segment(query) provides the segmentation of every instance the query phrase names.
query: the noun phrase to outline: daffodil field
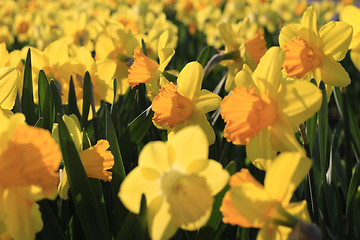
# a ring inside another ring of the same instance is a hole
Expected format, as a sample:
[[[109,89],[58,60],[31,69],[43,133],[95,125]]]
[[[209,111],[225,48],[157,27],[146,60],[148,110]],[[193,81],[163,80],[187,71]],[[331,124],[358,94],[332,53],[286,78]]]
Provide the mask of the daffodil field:
[[[1,0],[0,8],[0,240],[38,240],[92,239],[96,240],[149,239],[201,240],[216,239],[263,240],[360,239],[360,2],[355,0],[197,0]]]

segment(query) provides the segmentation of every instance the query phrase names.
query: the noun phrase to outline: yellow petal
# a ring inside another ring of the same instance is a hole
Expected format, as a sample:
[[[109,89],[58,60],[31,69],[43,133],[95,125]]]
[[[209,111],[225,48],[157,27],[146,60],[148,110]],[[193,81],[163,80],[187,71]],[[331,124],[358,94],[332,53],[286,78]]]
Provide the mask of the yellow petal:
[[[208,144],[206,136],[203,130],[198,126],[189,126],[180,131],[175,133],[174,137],[169,140],[168,143],[170,149],[170,153],[173,152],[173,156],[175,160],[174,164],[181,166],[185,171],[192,162],[192,161],[200,159],[208,159]],[[156,157],[155,160],[159,160]]]
[[[349,24],[342,22],[336,21],[332,21],[320,28],[319,34],[323,41],[322,46],[322,50],[325,55],[329,55],[333,56],[336,61],[341,61],[345,56],[349,48],[350,43],[352,38],[352,28]]]
[[[350,84],[351,80],[348,73],[346,71],[342,66],[341,64],[337,62],[330,56],[324,56],[323,60],[320,66],[319,65],[319,69],[321,73],[321,80],[325,83],[333,86],[344,87]]]
[[[0,68],[8,66],[12,66],[11,65],[7,65],[9,61],[9,54],[6,48],[6,45],[3,41],[0,45]]]
[[[48,47],[44,50],[44,54],[48,57],[50,66],[54,66],[63,64],[64,63],[68,60],[69,57],[68,52],[68,46],[66,42],[62,40],[58,40],[48,45]]]
[[[360,69],[360,48],[359,50],[357,49],[355,50],[354,48],[352,51],[351,49],[350,56],[352,61],[355,66],[359,71]]]
[[[149,203],[147,210],[147,218],[149,225],[149,234],[152,239],[157,240],[164,239],[168,239],[172,237],[176,232],[179,226],[173,221],[169,212],[170,207],[166,200],[161,196],[159,196]]]
[[[286,211],[292,215],[297,217],[307,222],[311,222],[311,219],[307,209],[307,204],[306,200],[302,200],[304,201],[290,203],[286,206],[284,208]]]
[[[160,62],[158,70],[162,72],[163,72],[170,61],[175,53],[175,50],[171,48],[164,48],[160,50],[159,49],[158,57],[159,55],[159,60]]]
[[[181,225],[181,228],[188,231],[194,231],[198,229],[199,229],[206,224],[210,217],[212,212],[212,208],[210,208],[199,220],[191,223]]]
[[[17,93],[17,83],[19,75],[18,69],[17,71],[16,68],[3,67],[5,68],[0,68],[0,107],[3,109],[11,110],[14,106]]]
[[[168,170],[173,163],[173,159],[171,157],[167,146],[166,143],[159,141],[154,141],[150,143],[146,145],[145,145],[140,154],[139,159],[139,166],[153,169],[154,170],[160,174]]]
[[[64,167],[61,173],[61,178],[60,182],[58,186],[58,193],[61,198],[65,200],[69,199],[68,198],[68,191],[70,187],[66,172],[65,168]]]
[[[312,6],[310,6],[304,13],[302,18],[301,21],[301,28],[306,29],[301,35],[302,38],[307,41],[313,44],[315,44],[315,42],[317,42],[316,36],[318,35],[317,25],[316,18],[316,12]]]
[[[254,84],[254,82],[252,76],[253,73],[248,65],[244,64],[243,67],[243,69],[237,73],[234,79],[236,86],[237,87],[242,86],[248,89],[250,85],[256,87]],[[256,88],[255,90],[258,94],[258,90]]]
[[[147,202],[151,202],[155,197],[160,195],[161,193],[160,185],[158,181],[149,181],[143,174],[141,168],[137,167],[130,172],[126,177],[120,186],[120,190],[118,195],[125,207],[131,211],[137,214],[139,213],[142,194],[146,194],[145,195]]]
[[[352,5],[348,5],[344,6],[340,13],[340,20],[352,25],[354,34],[355,35],[360,32],[360,9]]]
[[[114,61],[107,59],[103,59],[105,60],[100,60],[95,62],[92,67],[90,71],[94,87],[93,90],[94,92],[95,104],[100,105],[100,100],[104,100],[112,104],[114,96],[113,85],[114,77],[116,70],[116,64]]]
[[[208,112],[213,111],[219,108],[220,107],[221,97],[216,94],[204,89],[202,90],[201,90],[199,98],[195,101],[195,106],[199,114],[204,114]]]
[[[270,130],[267,128],[257,133],[255,137],[250,140],[246,147],[246,151],[247,155],[252,163],[258,168],[265,171],[268,169],[271,164],[273,158],[274,159],[275,157],[277,152],[272,146],[270,140]]]
[[[237,50],[238,47],[236,41],[236,36],[233,30],[229,24],[224,22],[220,24],[219,23],[218,27],[220,35],[228,51],[232,51]]]
[[[207,186],[209,187],[213,196],[214,196],[224,188],[228,181],[230,176],[228,172],[227,171],[223,169],[222,165],[218,162],[213,160],[209,160],[209,162],[206,168],[202,171],[198,173],[198,174],[206,179]]]
[[[169,30],[165,30],[160,36],[158,42],[158,51],[159,51],[164,48],[166,48],[168,42],[169,36]]]
[[[203,79],[204,74],[202,66],[197,62],[190,62],[182,69],[179,75],[177,81],[179,93],[180,91],[183,96],[190,98],[188,99],[193,99],[197,98],[200,94],[202,81]]]
[[[304,178],[311,168],[312,162],[310,159],[298,152],[283,152],[275,159],[273,161],[265,176],[264,185],[266,190],[272,198],[277,200],[281,202],[285,205],[289,202],[294,192],[300,183]]]
[[[297,126],[305,121],[311,117],[320,109],[322,102],[322,94],[320,90],[313,84],[309,82],[303,81],[294,81],[288,80],[281,85],[281,88],[277,96],[277,105],[279,110],[286,116],[289,121],[290,125],[293,127]]]
[[[3,206],[2,206],[7,217],[5,219],[5,223],[7,230],[14,239],[18,239],[31,240],[35,239],[35,234],[41,230],[43,226],[41,215],[39,209],[39,205],[34,202],[30,202],[22,196],[22,194],[15,189],[9,189],[5,195],[3,195]]]
[[[290,228],[286,228],[290,230],[290,231],[286,232],[288,233],[284,235],[285,234],[281,231],[280,230],[279,226],[276,226],[270,223],[262,227],[258,233],[256,240],[278,240],[287,239],[287,235],[290,233],[291,229]]]
[[[280,78],[282,74],[281,69],[283,63],[285,59],[285,55],[282,49],[278,47],[271,47],[265,54],[261,59],[253,75],[253,79],[255,84],[258,88],[261,94],[264,94],[273,99],[276,94],[278,89]]]
[[[272,203],[270,198],[267,192],[262,188],[251,182],[245,182],[238,186],[232,187],[230,191],[231,195],[231,200],[239,215],[243,216],[246,221],[242,226],[251,227],[251,226],[258,227],[265,223],[267,220],[267,216],[273,209]]]
[[[279,43],[280,47],[282,47],[293,38],[299,36],[298,29],[299,31],[300,24],[289,24],[285,26],[281,29],[279,36]]]
[[[282,120],[284,121],[279,121],[271,127],[271,138],[270,136],[271,143],[274,148],[275,149],[281,152],[284,151],[299,151],[304,152],[304,150],[299,144],[294,135],[294,133],[292,129],[289,124],[290,123],[286,123],[286,120]]]
[[[102,33],[98,35],[98,37],[95,46],[96,57],[99,59],[104,59],[108,57],[116,48],[113,41],[109,35],[105,33]]]
[[[66,115],[63,115],[63,121],[64,121],[69,132],[71,136],[78,151],[82,151],[83,141],[79,126],[78,126],[76,121],[74,121],[74,116],[70,117]],[[56,130],[58,131],[57,127]]]

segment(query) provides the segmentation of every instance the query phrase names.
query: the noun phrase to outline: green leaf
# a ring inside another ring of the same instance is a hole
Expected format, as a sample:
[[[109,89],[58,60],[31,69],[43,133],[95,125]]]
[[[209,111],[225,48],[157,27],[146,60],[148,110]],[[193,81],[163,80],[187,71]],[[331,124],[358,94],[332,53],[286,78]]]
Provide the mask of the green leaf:
[[[40,117],[37,122],[36,122],[34,126],[39,128],[43,128],[43,124],[44,120],[43,117]]]
[[[34,125],[36,122],[38,118],[36,117],[35,110],[35,106],[33,94],[32,75],[31,59],[31,55],[30,48],[27,53],[27,55],[25,64],[24,77],[22,95],[21,99],[22,111],[25,116],[26,120],[26,122],[30,125]]]
[[[84,78],[83,95],[83,106],[81,122],[81,126],[86,128],[89,112],[91,101],[92,96],[91,95],[92,89],[92,85],[90,75],[88,71],[85,74]]]
[[[101,210],[96,197],[91,188],[90,184],[78,153],[67,128],[60,115],[58,115],[57,119],[59,126],[59,137],[61,150],[70,187],[70,191],[74,204],[87,239],[111,239],[109,228],[107,224],[106,213]]]
[[[51,80],[50,83],[50,87],[52,99],[55,106],[55,111],[56,115],[58,114],[63,115],[64,113],[63,107],[62,104],[61,96],[59,90],[55,81],[53,80]]]
[[[356,194],[358,190],[358,188],[360,184],[360,174],[359,170],[360,166],[360,162],[357,162],[354,173],[352,176],[349,187],[348,192],[346,206],[346,215],[347,217],[352,210],[353,208],[353,201]]]
[[[136,149],[137,145],[141,140],[147,132],[152,123],[152,118],[154,114],[150,107],[149,107],[145,110],[131,122],[122,134],[120,135],[119,139],[119,143],[120,151],[122,154],[123,159],[128,159],[129,156],[132,151]]]
[[[48,129],[51,133],[55,117],[55,112],[54,105],[52,100],[50,88],[48,80],[44,71],[40,69],[38,80],[38,88],[40,117],[43,117],[44,121],[43,124],[43,128]]]
[[[203,69],[207,63],[214,54],[216,54],[216,50],[211,46],[207,46],[205,47],[204,47],[198,56],[196,60],[198,62],[202,65]]]
[[[61,229],[53,211],[52,210],[49,203],[49,200],[43,199],[45,200],[42,200],[37,202],[39,205],[41,213],[42,220],[44,225],[42,229],[41,234],[43,237],[43,239],[64,240],[66,239]]]
[[[322,105],[319,111],[318,116],[319,141],[320,159],[321,174],[322,176],[323,181],[326,181],[325,177],[328,166],[328,147],[327,143],[328,137],[328,107],[327,96],[326,92],[325,85],[322,81],[320,84],[320,88],[322,92],[323,96]]]
[[[74,84],[73,78],[71,75],[70,80],[69,91],[68,104],[69,114],[75,114],[79,120],[80,119],[81,119],[80,113],[78,109],[77,102],[76,94]]]
[[[146,45],[144,41],[144,39],[141,39],[142,48],[143,52],[144,55],[147,56],[147,49]]]

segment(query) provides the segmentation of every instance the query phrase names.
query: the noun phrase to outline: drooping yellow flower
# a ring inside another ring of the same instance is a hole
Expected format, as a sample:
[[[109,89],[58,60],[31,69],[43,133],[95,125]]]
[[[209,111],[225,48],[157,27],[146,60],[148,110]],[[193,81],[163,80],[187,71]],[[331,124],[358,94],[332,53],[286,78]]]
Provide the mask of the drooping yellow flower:
[[[281,223],[287,223],[292,226],[295,220],[288,216],[290,214],[304,221],[310,221],[306,201],[288,203],[294,192],[311,167],[311,160],[299,153],[295,152],[283,152],[275,159],[265,175],[264,186],[259,183],[250,173],[247,169],[243,169],[231,177],[230,182],[230,190],[225,194],[220,210],[223,215],[223,222],[248,228],[261,228],[256,239],[259,240],[286,239],[292,228],[278,225]]]
[[[345,56],[350,44],[352,35],[352,29],[350,25],[344,22],[332,21],[321,27],[319,32],[316,21],[316,11],[310,6],[304,13],[300,24],[289,24],[281,29],[279,37],[279,45],[284,49],[286,56],[284,64],[284,68],[290,77],[294,77],[301,79],[309,80],[314,77],[318,84],[322,81],[327,85],[327,91],[329,97],[334,86],[347,86],[351,81],[348,74],[338,61],[341,61]]]
[[[282,76],[281,67],[285,58],[284,53],[279,47],[271,47],[262,58],[254,73],[245,64],[243,70],[238,73],[235,78],[236,87],[228,96],[224,98],[221,104],[221,114],[226,124],[224,131],[224,136],[227,140],[239,145],[246,145],[247,154],[251,161],[260,169],[266,170],[275,156],[277,151],[302,151],[302,149],[294,136],[293,129],[306,120],[319,110],[321,103],[322,95],[319,89],[311,83],[303,81],[288,79],[285,81]]]
[[[26,125],[24,115],[18,113],[9,117],[0,112],[0,180],[0,225],[5,227],[0,229],[0,235],[5,232],[14,239],[35,239],[35,234],[41,230],[43,225],[39,208],[35,202],[45,198],[54,199],[59,177],[57,173],[61,158],[61,153],[58,145],[53,139],[48,131],[38,128]]]
[[[351,43],[349,47],[351,49],[350,56],[354,65],[355,65],[358,70],[360,70],[360,9],[354,6],[350,5],[348,5],[343,8],[340,13],[340,20],[345,22],[349,24],[353,27],[353,35]]]
[[[96,145],[89,148],[83,151],[83,134],[80,130],[80,123],[75,115],[69,115],[71,116],[64,115],[63,120],[67,127],[77,149],[79,153],[80,158],[83,165],[86,173],[88,177],[100,179],[104,181],[111,181],[112,177],[112,173],[106,170],[113,168],[114,162],[114,158],[111,152],[107,150],[109,148],[109,144],[107,140],[99,140]],[[61,180],[58,188],[59,196],[64,199],[68,199],[69,182],[68,181],[66,172],[64,167],[62,173]],[[53,136],[57,142],[59,140],[59,133],[58,126],[56,123],[53,128]]]
[[[206,117],[205,113],[215,110],[219,107],[221,99],[218,95],[206,90],[201,90],[201,86],[204,73],[201,65],[197,62],[191,62],[184,67],[177,78],[177,85],[170,83],[165,85],[160,89],[160,93],[154,98],[152,105],[152,110],[154,111],[153,124],[159,128],[166,129],[170,135],[177,132],[187,126],[192,125],[199,125],[207,135],[209,144],[213,144],[215,140],[215,134],[213,129]]]
[[[133,55],[134,61],[129,70],[128,82],[131,87],[138,85],[140,83],[146,83],[147,94],[152,101],[159,92],[160,86],[160,75],[164,72],[167,65],[170,61],[172,57],[175,53],[174,49],[167,47],[167,43],[169,38],[169,31],[165,31],[160,37],[158,43],[158,50],[159,64],[154,61],[146,56],[142,53],[139,47],[136,48]]]
[[[120,189],[119,196],[126,208],[135,213],[139,213],[139,210],[142,194],[145,194],[147,205],[147,217],[149,225],[149,232],[152,239],[167,239],[173,236],[178,228],[189,230],[195,230],[203,226],[207,221],[211,213],[213,201],[213,196],[219,192],[227,183],[229,176],[228,172],[222,168],[221,164],[213,160],[208,159],[208,145],[206,136],[199,126],[193,126],[186,128],[178,133],[166,143],[158,141],[147,144],[140,153],[139,160],[139,165],[129,173],[122,183]]]

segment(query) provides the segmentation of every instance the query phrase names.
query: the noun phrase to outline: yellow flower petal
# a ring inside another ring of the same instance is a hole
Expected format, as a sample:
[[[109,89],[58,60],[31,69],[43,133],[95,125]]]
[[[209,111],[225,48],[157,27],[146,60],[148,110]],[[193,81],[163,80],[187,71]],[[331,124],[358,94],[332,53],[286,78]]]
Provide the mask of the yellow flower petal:
[[[228,51],[231,51],[238,50],[238,46],[236,42],[236,36],[233,30],[229,24],[224,22],[218,25],[219,32],[222,39]]]
[[[319,65],[319,70],[321,74],[321,78],[318,79],[322,80],[325,83],[333,86],[344,87],[350,84],[351,80],[348,73],[346,71],[339,62],[337,62],[330,56],[324,56],[323,60],[320,66]]]
[[[18,69],[17,71],[16,68],[3,67],[5,68],[0,68],[0,108],[4,109],[11,110],[14,106],[17,93],[17,83],[19,75]]]
[[[154,141],[144,146],[139,156],[139,166],[153,169],[155,171],[159,173],[157,174],[161,174],[164,172],[169,169],[172,164],[173,163],[167,146],[166,143],[159,141]]]
[[[289,24],[285,26],[281,29],[279,36],[279,44],[282,49],[284,45],[292,39],[299,36],[298,31],[299,30],[300,24]]]
[[[350,56],[353,63],[356,67],[359,71],[360,69],[360,48],[359,50],[357,49],[355,50],[354,48],[352,51],[351,49]]]
[[[312,44],[316,44],[318,40],[317,40],[316,36],[318,36],[317,24],[316,19],[316,12],[312,6],[310,6],[304,13],[302,18],[301,21],[301,28],[306,30],[301,33],[301,37],[305,40]]]
[[[271,98],[272,98],[276,95],[279,85],[279,81],[282,73],[281,72],[282,65],[285,59],[285,55],[282,49],[278,47],[271,47],[265,54],[261,59],[256,69],[253,74],[253,80],[255,84],[259,90],[261,94],[264,94]]]
[[[80,128],[78,124],[78,120],[76,121],[77,117],[74,115],[69,116],[65,115],[63,115],[63,120],[65,123],[67,128],[78,151],[79,152],[83,150],[83,137],[81,131],[80,133]],[[58,127],[54,128],[53,132],[57,131],[57,137],[58,135]]]
[[[298,152],[282,152],[278,157],[274,159],[266,174],[264,182],[264,187],[271,197],[273,199],[283,203],[284,206],[289,202],[294,192],[298,186],[310,169],[312,164],[312,161]]]
[[[160,51],[162,49],[167,47],[167,45],[169,38],[169,34],[170,34],[169,30],[165,30],[160,36],[159,38],[157,48],[158,46],[158,51]],[[160,56],[159,57],[160,59]],[[161,63],[161,60],[160,61]]]
[[[345,56],[349,48],[350,43],[352,38],[352,28],[349,24],[342,22],[336,21],[332,21],[321,27],[319,34],[323,41],[322,46],[321,45],[324,55],[329,55],[333,56],[336,61],[341,61]]]
[[[206,136],[203,130],[198,126],[190,126],[192,127],[187,127],[175,134],[175,136],[168,141],[168,145],[173,153],[176,164],[180,166],[184,169],[187,169],[190,164],[195,160],[202,159],[208,159],[208,144]],[[158,159],[155,155],[155,160],[159,160]]]
[[[192,100],[196,99],[200,94],[202,81],[203,79],[204,74],[202,66],[197,62],[190,62],[182,69],[179,75],[177,80],[178,88],[182,95]]]
[[[198,220],[194,222],[186,224],[181,225],[181,228],[188,231],[194,231],[199,229],[206,224],[210,217],[212,212],[212,208],[209,208],[203,216]]]
[[[242,86],[248,89],[249,89],[250,86],[254,86],[255,88],[255,92],[258,93],[260,92],[258,90],[254,83],[252,75],[253,73],[248,65],[244,64],[243,67],[243,69],[237,73],[234,79],[236,86],[237,87]]]
[[[213,111],[220,107],[221,97],[216,94],[204,89],[202,89],[199,97],[195,102],[195,108],[196,108],[198,113],[200,114],[204,114],[208,112]]]
[[[272,146],[270,140],[270,132],[269,128],[266,128],[261,131],[250,140],[246,147],[246,151],[247,155],[253,164],[258,168],[265,171],[268,169],[271,164],[273,158],[274,159],[275,157],[277,152]]]
[[[163,72],[170,61],[175,53],[175,50],[171,48],[163,48],[158,51],[159,60],[160,64],[158,70],[162,72]]]
[[[347,23],[352,25],[354,34],[355,35],[360,32],[360,9],[355,6],[351,5],[346,5],[348,6],[344,6],[340,13],[340,20]]]
[[[281,232],[279,226],[276,226],[270,223],[268,224],[267,224],[263,227],[262,227],[258,233],[256,240],[276,240],[287,239],[287,235],[291,230],[290,228],[286,228],[290,230],[290,231],[286,232],[287,234],[283,234],[285,233]]]
[[[102,33],[98,35],[97,40],[95,46],[96,57],[99,59],[104,59],[108,57],[116,48],[114,44],[114,43],[109,35],[105,33]]]
[[[304,201],[290,203],[286,206],[284,208],[287,212],[307,222],[311,222],[311,219],[307,209],[307,204],[306,200],[302,200]]]
[[[228,172],[227,171],[223,169],[222,165],[218,162],[213,160],[209,160],[209,162],[205,169],[204,169],[198,174],[206,179],[207,187],[210,188],[212,195],[214,196],[224,188],[228,181],[230,176]]]
[[[311,117],[320,109],[322,102],[322,94],[320,90],[313,84],[309,82],[303,81],[294,81],[288,80],[282,84],[277,96],[277,104],[278,108],[287,118],[291,126],[293,127],[297,126],[305,121]]]
[[[69,199],[68,198],[68,191],[70,187],[65,168],[64,167],[61,173],[61,178],[60,182],[58,186],[58,193],[61,198],[65,200]]]
[[[155,181],[150,181],[146,178],[144,176],[142,172],[141,168],[135,168],[129,173],[120,186],[120,190],[118,195],[125,207],[131,211],[137,214],[139,213],[142,194],[145,194],[147,202],[150,203],[155,197],[160,195],[161,191],[159,182]]]
[[[294,133],[292,129],[285,119],[281,119],[283,120],[277,122],[273,125],[271,127],[271,138],[270,136],[272,146],[277,150],[281,152],[284,151],[299,151],[304,152],[304,150],[299,144],[294,135]]]
[[[56,40],[58,41],[53,42],[50,44],[48,46],[44,51],[44,54],[48,57],[49,61],[49,65],[53,67],[53,66],[60,65],[64,63],[68,60],[69,56],[68,49],[68,45],[65,41],[61,40]]]
[[[147,210],[147,218],[149,225],[149,234],[152,239],[157,240],[164,239],[168,239],[172,237],[176,232],[179,226],[173,221],[169,212],[170,205],[160,196],[149,203]]]

